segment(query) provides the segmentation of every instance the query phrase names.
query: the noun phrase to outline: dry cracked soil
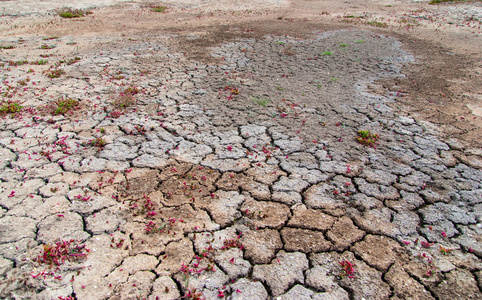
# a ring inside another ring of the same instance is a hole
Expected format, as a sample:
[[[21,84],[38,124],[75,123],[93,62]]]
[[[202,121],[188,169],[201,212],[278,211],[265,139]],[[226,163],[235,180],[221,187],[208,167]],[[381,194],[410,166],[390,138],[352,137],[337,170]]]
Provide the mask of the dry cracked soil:
[[[0,299],[463,299],[482,299],[482,170],[481,37],[482,1],[466,1],[431,5],[425,0],[291,1],[281,0],[165,1],[161,3],[142,1],[0,1]],[[67,7],[87,13],[77,18],[61,18]]]

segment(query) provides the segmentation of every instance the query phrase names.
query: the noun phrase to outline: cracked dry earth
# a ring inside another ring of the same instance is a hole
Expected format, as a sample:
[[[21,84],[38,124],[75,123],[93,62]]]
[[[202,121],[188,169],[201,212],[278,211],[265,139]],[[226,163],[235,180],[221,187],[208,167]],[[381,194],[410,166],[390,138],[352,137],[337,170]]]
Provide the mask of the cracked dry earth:
[[[366,28],[316,31],[307,38],[273,35],[237,39],[208,49],[209,60],[195,60],[176,50],[176,35],[151,32],[136,36],[67,36],[53,37],[32,35],[4,37],[2,43],[16,48],[2,50],[2,101],[20,101],[23,109],[16,114],[4,113],[0,122],[0,298],[9,299],[339,299],[481,299],[482,171],[459,156],[462,146],[454,140],[443,140],[433,123],[395,113],[391,105],[406,94],[396,85],[377,95],[367,92],[377,79],[403,78],[403,66],[416,60],[399,41]],[[372,148],[356,142],[357,132],[362,129],[380,135]],[[79,102],[65,112],[56,111],[60,102],[72,99]],[[52,70],[63,70],[59,78],[47,78]],[[480,149],[472,148],[464,152],[477,157]],[[199,39],[194,32],[188,39]]]

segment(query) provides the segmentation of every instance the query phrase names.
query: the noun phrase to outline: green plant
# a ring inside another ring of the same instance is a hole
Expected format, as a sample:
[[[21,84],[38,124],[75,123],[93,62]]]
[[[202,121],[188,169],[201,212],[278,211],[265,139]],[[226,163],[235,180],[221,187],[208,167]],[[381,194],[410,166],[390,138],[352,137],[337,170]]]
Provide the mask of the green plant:
[[[28,64],[28,61],[26,60],[22,60],[18,61],[11,61],[7,62],[9,63],[9,66],[20,66],[26,64]]]
[[[357,132],[358,136],[356,138],[357,142],[364,145],[371,147],[375,147],[376,144],[378,139],[379,139],[379,135],[378,134],[374,134],[367,130],[360,130]]]
[[[40,47],[40,49],[49,50],[49,49],[53,49],[57,46],[53,45],[42,44]]]
[[[6,46],[0,46],[0,49],[6,49],[6,50],[10,49],[14,49],[16,47],[12,45],[8,45]]]
[[[329,51],[325,51],[325,52],[320,53],[320,55],[325,56],[331,55],[333,54]]]
[[[93,13],[90,11],[82,10],[78,9],[74,9],[65,7],[60,9],[57,12],[58,15],[63,18],[79,18]]]
[[[46,76],[52,79],[55,78],[59,78],[62,74],[66,74],[64,73],[66,72],[61,69],[56,69],[52,70],[47,70],[43,72]]]
[[[67,65],[71,65],[76,63],[80,61],[82,59],[79,57],[75,57],[75,58],[67,60],[66,63]]]
[[[57,39],[60,37],[56,36],[52,36],[50,37],[46,37],[41,40],[50,40]]]
[[[261,98],[261,100],[258,96],[258,98],[254,99],[254,102],[261,106],[266,107],[270,101],[270,99],[266,98]]]
[[[90,146],[101,148],[102,148],[106,145],[106,141],[102,138],[95,138],[97,139],[92,140],[89,142]]]
[[[17,113],[21,111],[23,107],[17,102],[14,102],[10,101],[5,103],[0,104],[0,114],[2,114],[13,113],[13,114]]]
[[[338,79],[334,77],[333,77],[329,80],[333,82],[339,81],[338,80]]]
[[[30,64],[35,65],[44,65],[48,63],[48,60],[44,60],[40,59],[40,60],[30,62]]]
[[[72,99],[68,98],[67,99],[61,98],[57,100],[57,101],[53,103],[52,108],[52,113],[55,115],[63,115],[70,111],[74,109],[79,108],[79,101],[77,100]]]
[[[167,8],[166,6],[156,5],[150,5],[150,9],[152,12],[165,13]]]
[[[374,20],[372,21],[368,21],[364,24],[366,25],[370,25],[371,26],[384,28],[388,27],[388,24],[387,23],[379,22]]]
[[[348,46],[349,45],[343,43],[338,46],[342,47],[343,47],[343,48]]]

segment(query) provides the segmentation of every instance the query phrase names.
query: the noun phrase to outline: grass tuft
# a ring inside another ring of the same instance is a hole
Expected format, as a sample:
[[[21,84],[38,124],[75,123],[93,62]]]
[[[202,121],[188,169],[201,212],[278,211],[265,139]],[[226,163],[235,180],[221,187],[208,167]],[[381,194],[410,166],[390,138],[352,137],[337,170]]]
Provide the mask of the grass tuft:
[[[77,100],[72,99],[68,98],[67,99],[61,98],[55,102],[53,103],[51,112],[55,115],[63,115],[75,109],[79,109],[79,101]]]
[[[63,18],[80,18],[93,13],[90,11],[78,9],[74,9],[66,7],[59,9],[57,12],[58,15]]]

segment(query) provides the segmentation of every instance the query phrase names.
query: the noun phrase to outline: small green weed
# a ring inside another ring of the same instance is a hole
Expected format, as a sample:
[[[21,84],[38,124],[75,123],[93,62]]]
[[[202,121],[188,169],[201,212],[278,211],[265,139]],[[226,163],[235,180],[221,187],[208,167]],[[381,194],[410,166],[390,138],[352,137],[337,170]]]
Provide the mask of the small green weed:
[[[91,146],[95,147],[102,148],[106,145],[106,141],[102,138],[97,138],[95,139],[90,141],[89,144]]]
[[[326,51],[319,54],[322,56],[328,56],[333,54],[329,51]]]
[[[53,45],[42,44],[40,47],[40,49],[49,50],[49,49],[53,49],[57,46]]]
[[[365,42],[362,40],[358,40],[357,39],[356,43],[360,44]]]
[[[266,98],[261,98],[261,100],[258,96],[258,98],[254,99],[254,102],[261,106],[266,107],[270,101],[270,99]]]
[[[78,100],[70,99],[71,98],[63,99],[65,98],[61,98],[52,104],[52,113],[55,115],[63,115],[75,109],[79,109],[79,102]]]
[[[3,49],[10,50],[8,49],[13,49],[16,47],[12,45],[8,45],[6,46],[0,46],[0,50]]]
[[[52,70],[47,70],[43,72],[46,76],[52,79],[55,78],[59,78],[62,74],[66,74],[64,73],[66,72],[61,69],[56,69]]]
[[[76,63],[80,61],[82,59],[79,57],[75,57],[75,58],[67,60],[66,63],[67,65],[71,65]]]
[[[366,25],[375,26],[373,27],[387,28],[388,26],[388,24],[386,23],[376,21],[372,20],[374,21],[368,21],[364,24]]]
[[[41,40],[52,40],[60,38],[57,36],[52,36],[50,37],[46,37]]]
[[[165,13],[167,8],[166,6],[156,5],[150,5],[150,11],[152,12]]]
[[[332,77],[330,80],[330,81],[335,82],[339,80],[338,78]]]
[[[44,60],[40,59],[40,60],[30,62],[30,64],[35,65],[44,65],[48,63],[48,60]]]
[[[17,102],[10,101],[5,103],[0,104],[0,114],[6,114],[10,113],[13,114],[17,113],[21,111],[23,107]]]
[[[356,138],[357,142],[363,145],[365,145],[371,147],[375,147],[379,138],[379,136],[378,134],[374,134],[367,130],[360,130],[356,133],[358,133],[358,136]]]
[[[19,66],[23,65],[28,64],[28,61],[26,60],[22,60],[18,61],[9,61],[8,64],[9,62],[9,66]]]
[[[75,9],[65,7],[60,9],[57,12],[58,15],[63,18],[77,18],[84,17],[84,16],[92,14],[92,12],[90,11]]]
[[[349,45],[343,43],[339,45],[339,46],[343,48],[348,46]]]

